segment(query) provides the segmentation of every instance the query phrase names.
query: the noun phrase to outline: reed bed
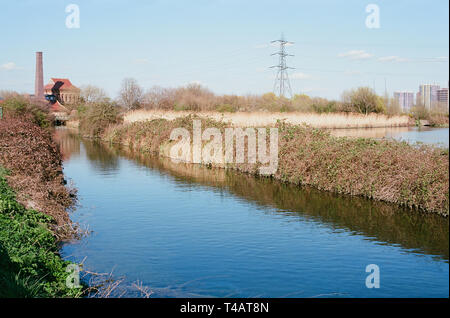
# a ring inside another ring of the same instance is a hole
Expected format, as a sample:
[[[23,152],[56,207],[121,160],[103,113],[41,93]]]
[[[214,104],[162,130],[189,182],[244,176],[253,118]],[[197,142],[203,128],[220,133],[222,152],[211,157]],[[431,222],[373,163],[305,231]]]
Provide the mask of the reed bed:
[[[200,111],[201,112],[185,111],[143,110],[134,110],[124,114],[124,123],[131,123],[156,119],[161,119],[172,120],[192,115],[196,115],[202,118],[208,118],[217,121],[221,121],[235,127],[259,127],[274,126],[279,121],[294,125],[307,125],[316,128],[368,128],[391,127],[405,127],[413,124],[410,117],[397,115],[395,116],[389,116],[382,114],[371,113],[367,115],[352,113],[314,113],[292,112],[287,113],[259,112],[245,112],[227,113]]]

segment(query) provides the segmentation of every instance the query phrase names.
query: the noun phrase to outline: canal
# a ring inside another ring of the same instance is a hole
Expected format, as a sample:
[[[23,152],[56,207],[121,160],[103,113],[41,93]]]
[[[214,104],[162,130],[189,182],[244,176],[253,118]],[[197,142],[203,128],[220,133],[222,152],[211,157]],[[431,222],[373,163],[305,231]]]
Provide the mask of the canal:
[[[145,156],[76,137],[67,130],[58,129],[55,136],[61,147],[64,158],[64,175],[78,190],[79,205],[70,217],[92,233],[79,240],[64,244],[61,251],[64,258],[78,262],[84,261],[84,269],[95,272],[113,272],[115,277],[122,278],[124,282],[111,296],[137,297],[141,294],[132,286],[137,280],[154,291],[152,297],[449,297],[449,219],[406,211],[389,204],[295,187],[266,179],[259,179],[231,171],[204,168],[196,165],[174,164],[169,160]],[[366,288],[366,267],[374,263],[380,268],[380,288]]]

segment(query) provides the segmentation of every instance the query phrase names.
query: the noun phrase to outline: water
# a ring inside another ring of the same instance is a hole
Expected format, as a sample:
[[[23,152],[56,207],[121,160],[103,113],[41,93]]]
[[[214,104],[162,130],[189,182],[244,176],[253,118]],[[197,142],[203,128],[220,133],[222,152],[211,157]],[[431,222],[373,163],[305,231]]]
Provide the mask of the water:
[[[412,143],[417,143],[434,144],[439,146],[449,148],[449,128],[414,127],[388,127],[386,128],[363,128],[341,129],[330,129],[331,135],[342,137],[342,136],[351,137],[367,137],[380,139],[385,138],[400,140]]]
[[[94,231],[80,241],[64,244],[62,254],[65,258],[79,262],[84,259],[85,269],[97,272],[114,272],[114,276],[124,278],[122,285],[113,296],[140,296],[132,284],[138,280],[154,292],[154,297],[449,297],[449,231],[447,219],[406,212],[387,204],[295,187],[219,169],[208,169],[134,154],[74,137],[61,129],[56,133],[64,154],[64,173],[77,187],[81,206],[72,215],[72,219]],[[368,264],[377,264],[380,269],[380,289],[368,289],[364,283],[368,274],[364,271]]]

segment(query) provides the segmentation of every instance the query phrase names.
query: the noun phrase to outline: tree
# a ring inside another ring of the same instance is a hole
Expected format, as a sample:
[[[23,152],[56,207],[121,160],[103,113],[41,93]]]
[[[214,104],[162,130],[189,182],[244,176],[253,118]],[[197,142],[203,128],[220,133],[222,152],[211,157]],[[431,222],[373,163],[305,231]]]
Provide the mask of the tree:
[[[88,104],[104,102],[108,100],[109,99],[105,91],[101,88],[91,85],[86,85],[81,88],[81,90],[80,95],[84,102],[88,103]]]
[[[122,82],[121,89],[119,95],[119,99],[122,106],[129,110],[137,109],[141,107],[143,93],[142,89],[138,84],[136,80],[132,78],[125,78]]]
[[[368,87],[360,87],[355,90],[347,91],[343,93],[342,97],[342,101],[348,111],[355,111],[364,114],[368,114],[372,112],[378,113],[382,113],[386,111],[386,107],[384,103],[383,98],[377,95],[373,90]]]

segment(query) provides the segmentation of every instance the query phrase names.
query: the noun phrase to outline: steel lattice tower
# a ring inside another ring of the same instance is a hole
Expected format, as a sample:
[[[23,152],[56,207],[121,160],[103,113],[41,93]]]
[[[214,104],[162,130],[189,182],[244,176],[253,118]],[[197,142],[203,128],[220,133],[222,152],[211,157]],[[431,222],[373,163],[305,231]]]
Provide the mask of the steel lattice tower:
[[[279,64],[271,67],[272,68],[276,68],[278,69],[274,85],[274,93],[276,94],[278,93],[280,97],[288,97],[285,95],[289,94],[290,99],[292,96],[292,91],[289,79],[287,69],[295,69],[287,66],[286,61],[286,57],[295,55],[287,54],[285,46],[288,44],[294,44],[294,42],[289,42],[285,40],[282,34],[281,39],[277,40],[271,41],[271,43],[275,43],[280,42],[280,50],[277,52],[270,55],[279,55]]]

